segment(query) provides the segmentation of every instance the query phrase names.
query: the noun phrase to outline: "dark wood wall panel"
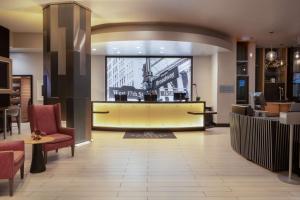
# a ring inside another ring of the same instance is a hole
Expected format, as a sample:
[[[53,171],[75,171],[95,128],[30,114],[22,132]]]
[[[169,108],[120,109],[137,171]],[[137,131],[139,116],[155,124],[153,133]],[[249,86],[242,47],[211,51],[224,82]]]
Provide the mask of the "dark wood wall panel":
[[[0,26],[0,56],[4,57],[9,58],[9,30],[6,28],[2,26]],[[0,94],[0,107],[5,107],[10,105],[10,95],[8,94]],[[1,85],[7,85],[7,75],[6,68],[0,66],[0,80],[5,82],[0,84]],[[3,129],[3,120],[1,116],[0,119],[0,133]]]
[[[9,58],[9,30],[6,28],[2,26],[0,26],[0,56],[4,57]],[[10,106],[10,95],[8,94],[0,94],[0,107]],[[0,74],[5,75],[6,75],[7,72],[1,70],[6,70],[6,68],[1,68],[0,66]],[[6,78],[1,77],[1,80],[6,80]],[[0,123],[2,124],[1,121]]]
[[[4,57],[9,58],[9,30],[6,28],[0,25],[0,56]]]

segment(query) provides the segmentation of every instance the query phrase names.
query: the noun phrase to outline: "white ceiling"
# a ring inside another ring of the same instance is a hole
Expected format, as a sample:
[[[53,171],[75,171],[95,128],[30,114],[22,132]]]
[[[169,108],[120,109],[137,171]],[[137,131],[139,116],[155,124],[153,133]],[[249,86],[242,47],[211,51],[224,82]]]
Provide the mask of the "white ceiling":
[[[150,41],[122,41],[106,42],[102,43],[92,44],[92,54],[95,55],[117,55],[115,56],[121,55],[134,56],[138,55],[142,56],[146,55],[151,56],[180,56],[203,55],[212,55],[217,52],[224,51],[226,50],[215,46],[197,43],[186,42],[170,41],[166,41],[152,40]]]
[[[220,31],[225,33],[235,38],[251,38],[260,45],[267,46],[273,41],[274,45],[284,44],[284,46],[296,44],[296,37],[300,35],[300,0],[83,0],[79,2],[91,8],[92,12],[92,25],[95,25],[108,23],[157,21],[162,22],[176,22],[197,25]],[[9,28],[15,32],[42,32],[42,10],[40,5],[49,2],[54,2],[47,0],[1,0],[0,9],[0,24]],[[274,31],[275,33],[271,39],[269,32]]]

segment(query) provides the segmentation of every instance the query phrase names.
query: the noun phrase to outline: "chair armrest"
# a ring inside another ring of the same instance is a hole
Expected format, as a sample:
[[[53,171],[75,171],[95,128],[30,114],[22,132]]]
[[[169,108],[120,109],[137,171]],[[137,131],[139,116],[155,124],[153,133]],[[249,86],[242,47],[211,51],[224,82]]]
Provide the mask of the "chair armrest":
[[[72,136],[73,140],[74,138],[74,130],[76,129],[72,128],[69,128],[61,127],[59,131],[60,133],[65,134],[71,136]]]
[[[0,178],[12,178],[13,174],[14,162],[14,156],[13,151],[5,151],[1,152],[0,150]]]
[[[23,140],[19,140],[17,141],[1,142],[0,143],[0,151],[24,151],[24,142]]]

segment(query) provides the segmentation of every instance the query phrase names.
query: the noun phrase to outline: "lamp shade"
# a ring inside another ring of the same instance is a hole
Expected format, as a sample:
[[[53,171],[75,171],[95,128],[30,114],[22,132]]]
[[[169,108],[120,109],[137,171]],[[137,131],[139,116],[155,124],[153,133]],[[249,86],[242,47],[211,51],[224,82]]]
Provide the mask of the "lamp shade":
[[[269,51],[266,55],[266,58],[267,60],[272,62],[273,61],[277,59],[277,53],[274,51],[273,50]]]

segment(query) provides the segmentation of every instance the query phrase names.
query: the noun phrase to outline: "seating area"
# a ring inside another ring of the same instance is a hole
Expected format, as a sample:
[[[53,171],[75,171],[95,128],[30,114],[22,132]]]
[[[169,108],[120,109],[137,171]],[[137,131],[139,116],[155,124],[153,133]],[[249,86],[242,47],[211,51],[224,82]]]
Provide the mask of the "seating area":
[[[25,143],[33,145],[31,166],[30,173],[40,173],[46,170],[45,164],[47,163],[48,152],[55,150],[57,154],[59,149],[67,147],[71,147],[71,154],[74,158],[75,141],[73,128],[66,128],[61,126],[61,111],[60,104],[53,105],[30,105],[28,110],[30,122],[30,127],[31,133],[35,133],[38,131],[41,135],[37,135],[40,139],[34,139],[32,134],[31,138],[27,136],[26,140],[16,141],[0,142],[0,179],[9,179],[9,192],[10,196],[13,196],[14,184],[14,178],[19,169],[22,180],[24,177]],[[15,116],[14,110],[10,110],[11,116]],[[20,130],[20,126],[17,126],[18,130]],[[12,132],[12,127],[10,127],[10,132]],[[48,140],[44,141],[43,140],[48,137]]]

